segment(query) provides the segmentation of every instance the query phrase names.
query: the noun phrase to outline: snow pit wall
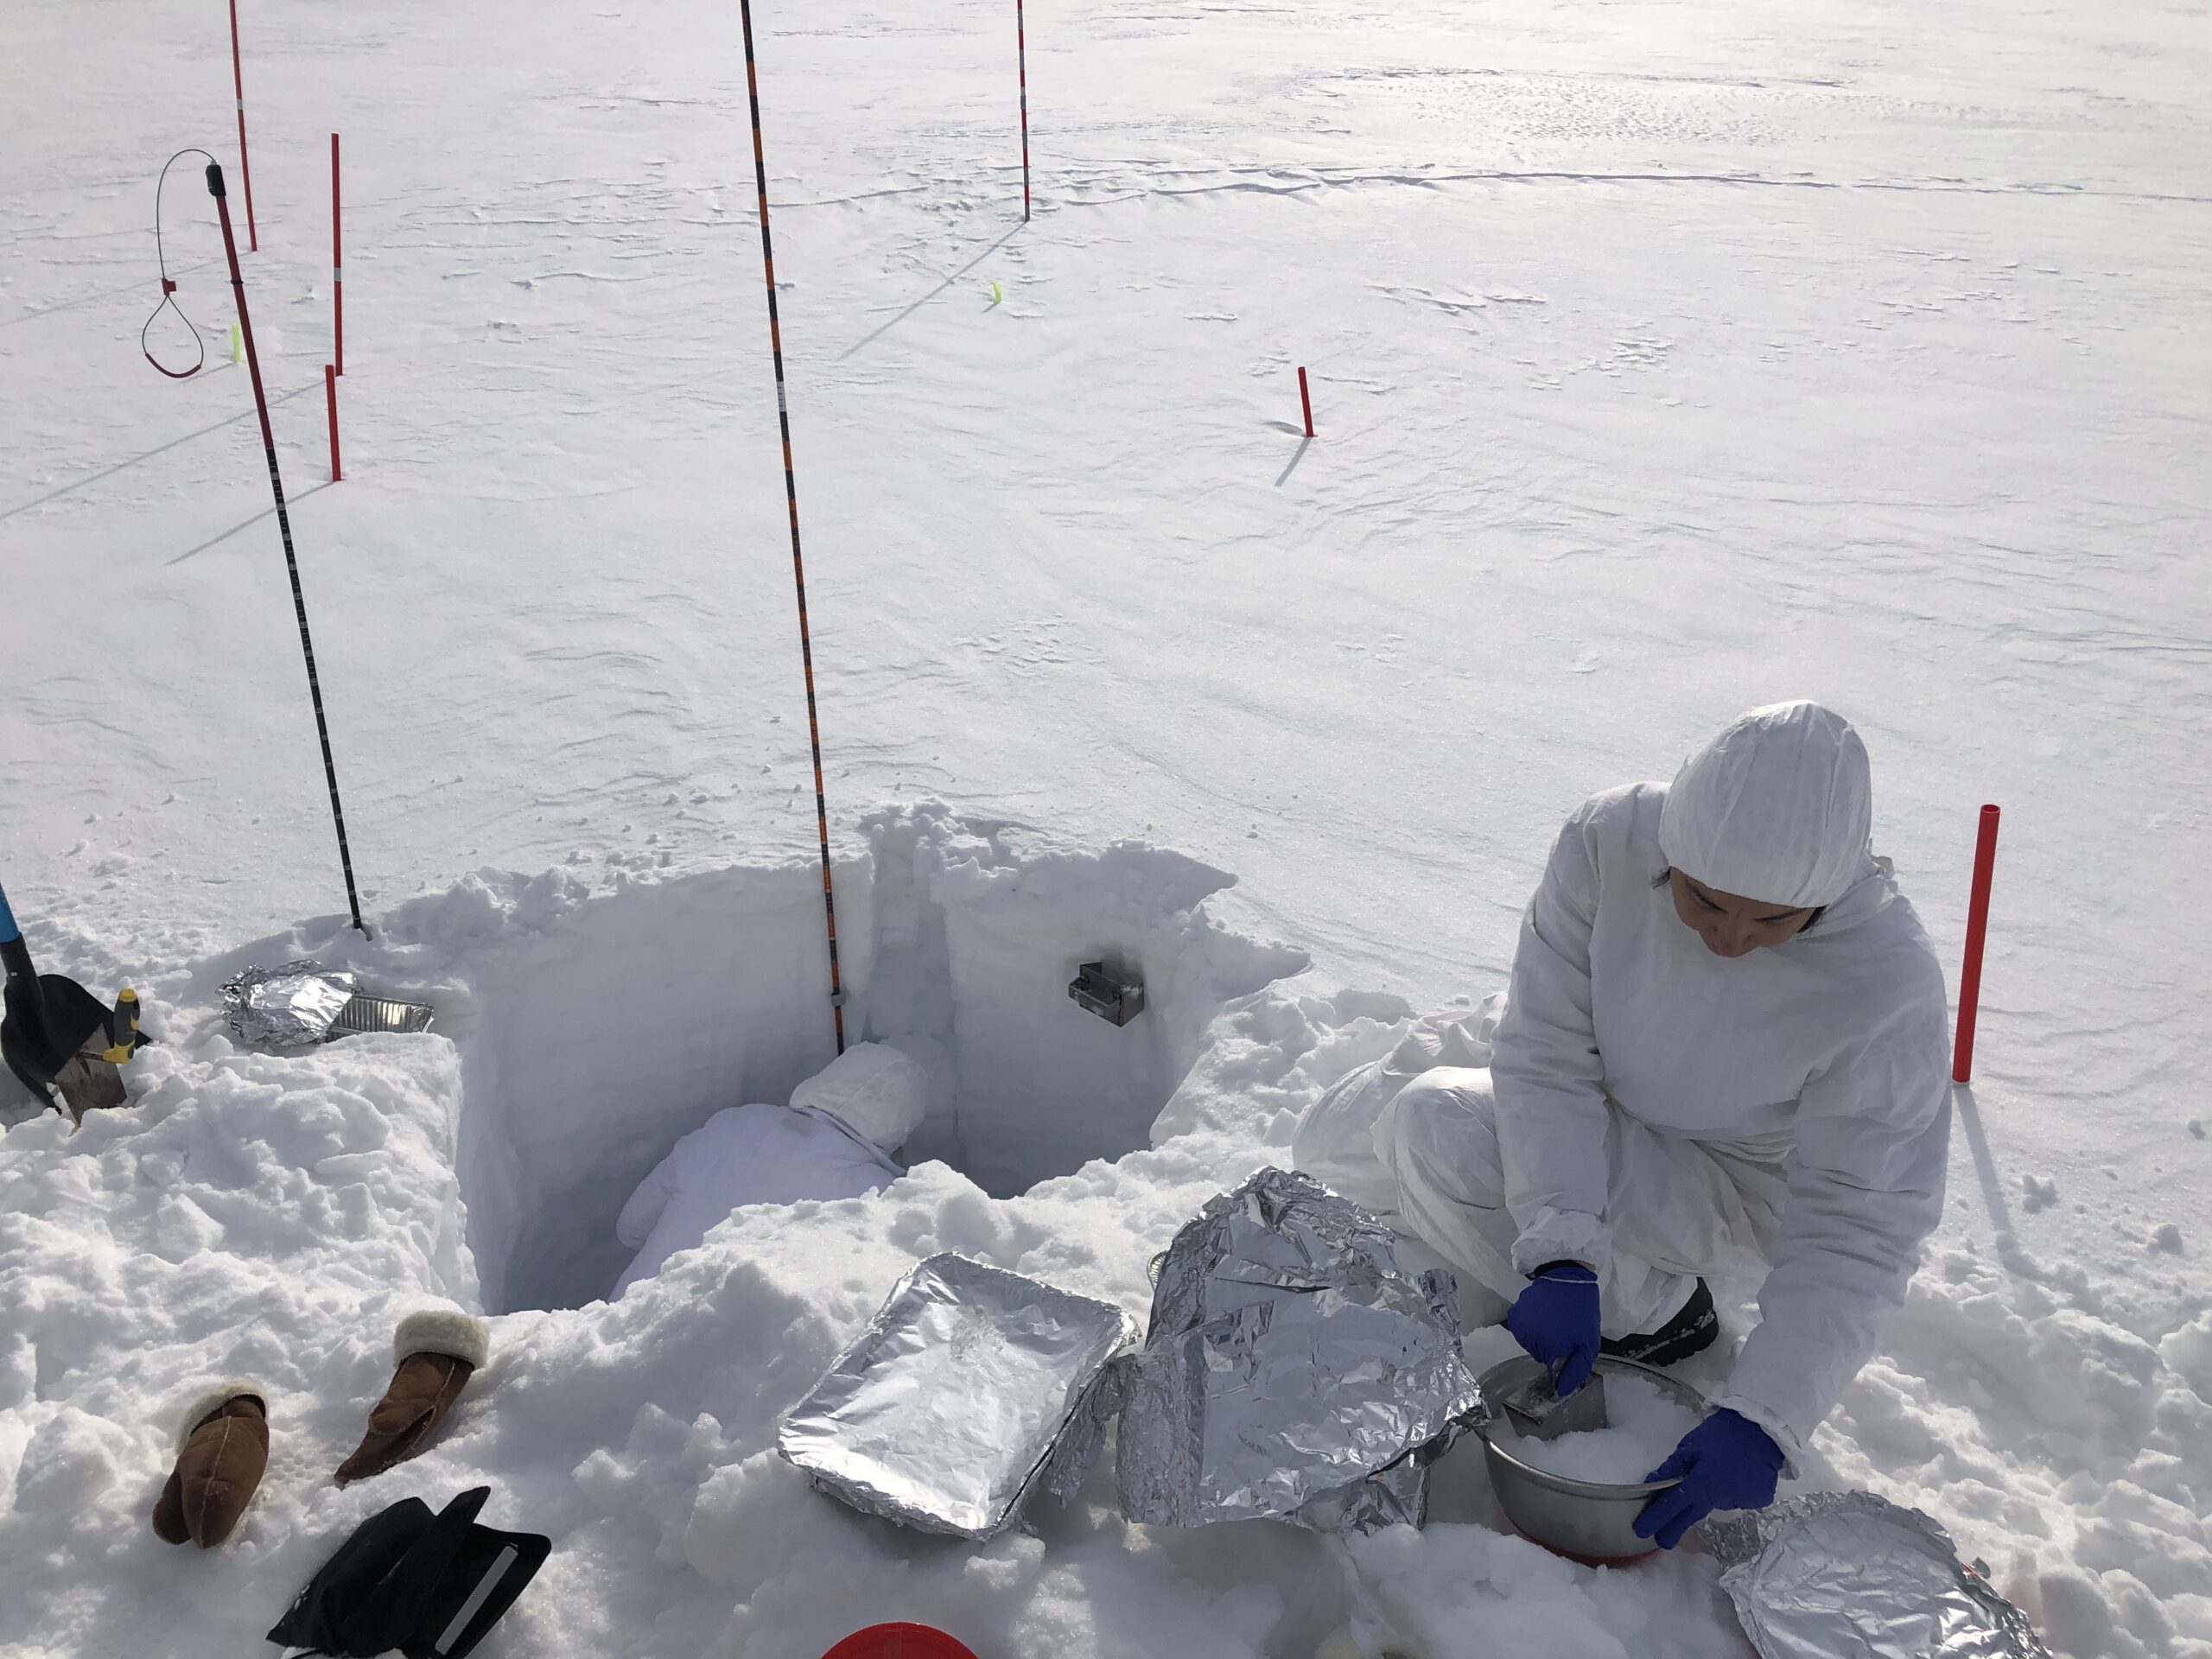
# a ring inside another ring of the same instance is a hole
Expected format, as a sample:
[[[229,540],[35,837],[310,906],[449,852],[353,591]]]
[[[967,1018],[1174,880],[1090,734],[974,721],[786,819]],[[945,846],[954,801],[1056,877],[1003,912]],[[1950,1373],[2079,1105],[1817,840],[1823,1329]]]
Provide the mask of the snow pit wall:
[[[938,811],[908,809],[866,821],[867,853],[836,870],[849,1040],[887,1040],[919,1059],[931,1076],[931,1112],[906,1156],[950,1163],[998,1197],[1149,1144],[1153,1122],[1204,1048],[1208,1027],[1226,1003],[1306,966],[1301,955],[1229,936],[1205,918],[1198,906],[1233,879],[1179,855],[1141,845],[1073,852],[1011,826],[967,824]],[[457,1168],[486,1306],[493,1311],[579,1306],[606,1294],[628,1260],[613,1226],[627,1195],[676,1141],[720,1109],[749,1101],[779,1102],[834,1055],[818,865],[725,870],[575,898],[550,925],[496,929],[463,970],[467,1007],[452,1030],[465,1058]],[[1135,971],[1146,985],[1146,1011],[1122,1028],[1083,1011],[1065,993],[1078,963],[1103,957]]]

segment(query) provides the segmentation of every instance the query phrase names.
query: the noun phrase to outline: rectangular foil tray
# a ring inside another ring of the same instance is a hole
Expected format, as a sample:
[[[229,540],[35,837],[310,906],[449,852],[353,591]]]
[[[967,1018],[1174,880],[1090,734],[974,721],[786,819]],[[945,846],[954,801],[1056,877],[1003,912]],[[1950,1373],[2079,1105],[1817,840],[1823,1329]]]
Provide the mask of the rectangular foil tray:
[[[1016,1522],[1064,1433],[1087,1402],[1116,1353],[1134,1339],[1134,1325],[1116,1306],[945,1252],[919,1262],[900,1281],[868,1325],[782,1422],[778,1451],[822,1490],[858,1510],[928,1531],[982,1541]]]

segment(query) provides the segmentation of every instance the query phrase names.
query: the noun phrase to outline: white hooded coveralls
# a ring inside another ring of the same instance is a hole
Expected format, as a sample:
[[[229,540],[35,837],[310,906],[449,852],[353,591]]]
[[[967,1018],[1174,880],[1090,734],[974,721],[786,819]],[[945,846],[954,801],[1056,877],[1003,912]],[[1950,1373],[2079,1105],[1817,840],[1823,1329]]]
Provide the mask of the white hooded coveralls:
[[[883,1044],[858,1043],[794,1091],[790,1107],[759,1103],[723,1109],[683,1137],[636,1188],[616,1222],[619,1242],[639,1252],[612,1292],[617,1300],[635,1282],[658,1274],[670,1256],[701,1244],[709,1231],[741,1205],[856,1198],[880,1192],[904,1173],[884,1150],[899,1147],[919,1123],[926,1108],[929,1082],[918,1063]]]
[[[685,1135],[634,1192],[617,1219],[617,1237],[639,1252],[613,1289],[618,1299],[635,1282],[658,1274],[670,1256],[701,1244],[709,1231],[741,1205],[852,1198],[879,1192],[904,1173],[888,1157],[827,1111],[758,1103],[717,1111],[701,1128]]]
[[[1713,955],[1674,912],[1659,826],[1669,788],[1643,783],[1593,797],[1565,825],[1521,931],[1509,996],[1493,1032],[1466,1022],[1453,1066],[1422,1073],[1382,1105],[1370,1136],[1400,1224],[1509,1300],[1545,1262],[1573,1257],[1598,1267],[1607,1336],[1650,1329],[1681,1305],[1695,1276],[1753,1257],[1772,1264],[1759,1297],[1762,1321],[1744,1345],[1722,1402],[1761,1424],[1793,1458],[1873,1351],[1883,1317],[1899,1302],[1942,1205],[1949,1124],[1946,1001],[1941,970],[1917,918],[1862,841],[1851,864],[1817,877],[1847,883],[1808,934],[1732,961]],[[1346,1129],[1388,1090],[1387,1066],[1376,1079],[1323,1098],[1300,1132],[1297,1160],[1336,1165],[1338,1180],[1360,1185]],[[1688,867],[1714,890],[1805,903],[1784,874],[1753,874],[1777,889],[1764,894]]]

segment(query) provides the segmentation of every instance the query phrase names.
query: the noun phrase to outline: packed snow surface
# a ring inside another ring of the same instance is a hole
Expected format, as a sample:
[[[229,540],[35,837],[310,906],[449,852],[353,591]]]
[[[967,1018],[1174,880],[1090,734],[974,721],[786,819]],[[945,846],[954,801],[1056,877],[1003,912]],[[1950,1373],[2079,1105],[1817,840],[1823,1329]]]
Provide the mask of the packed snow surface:
[[[1162,1533],[1122,1524],[1105,1482],[983,1548],[906,1535],[818,1497],[773,1452],[774,1427],[916,1259],[948,1249],[1145,1313],[1148,1262],[1208,1198],[1285,1154],[1298,1112],[1427,1013],[1493,992],[1559,822],[1591,792],[1674,767],[1743,708],[1809,695],[1855,720],[1874,758],[1876,840],[1947,953],[1962,935],[1977,807],[2005,808],[1974,1086],[1961,1091],[1946,1221],[1886,1344],[1812,1443],[1803,1483],[1871,1488],[1934,1513],[2075,1659],[2212,1656],[2212,1144],[2207,1144],[2212,599],[2202,562],[2212,414],[2212,49],[2199,7],[1684,0],[1069,3],[1027,11],[1036,215],[1021,224],[1012,20],[1002,1],[758,0],[753,10],[849,1027],[921,1058],[934,1096],[911,1173],[874,1198],[741,1211],[615,1305],[615,1213],[640,1175],[716,1109],[783,1095],[830,1056],[823,902],[736,16],[696,0],[241,7],[257,232],[245,270],[372,943],[346,930],[289,594],[210,207],[188,157],[162,205],[168,265],[211,366],[171,382],[137,353],[156,290],[151,180],[181,145],[216,151],[242,219],[226,13],[201,3],[14,0],[0,43],[0,99],[22,137],[0,205],[0,871],[43,968],[148,1001],[126,1110],[16,1122],[0,1141],[0,1653],[242,1655],[349,1528],[395,1498],[492,1485],[487,1522],[550,1533],[555,1554],[481,1652],[810,1659],[872,1619],[938,1623],[982,1655],[1306,1659],[1352,1602],[1321,1544],[1271,1523]],[[1439,1467],[1432,1526],[1354,1545],[1363,1592],[1425,1656],[1742,1656],[1708,1561],[1691,1551],[1594,1573],[1510,1536],[1471,1446]],[[175,1411],[210,1380],[244,1372],[270,1392],[270,1468],[232,1542],[203,1556],[151,1535]],[[327,1480],[388,1376],[392,1325],[432,1297],[492,1315],[493,1354],[424,1457],[340,1492]],[[217,1018],[224,977],[308,953],[438,1005],[435,1031],[272,1056],[234,1046]],[[329,132],[345,165],[343,484],[325,473]],[[1147,1012],[1119,1031],[1066,1000],[1073,965],[1105,953],[1145,979]],[[1719,1284],[1731,1342],[1683,1369],[1712,1392],[1749,1319],[1746,1284]],[[1490,1326],[1468,1338],[1477,1370],[1514,1350]]]
[[[1616,1373],[1605,1378],[1606,1422],[1604,1427],[1564,1433],[1549,1440],[1517,1432],[1508,1419],[1506,1430],[1495,1437],[1500,1448],[1522,1463],[1554,1474],[1603,1484],[1633,1484],[1645,1480],[1703,1415],[1645,1378]]]

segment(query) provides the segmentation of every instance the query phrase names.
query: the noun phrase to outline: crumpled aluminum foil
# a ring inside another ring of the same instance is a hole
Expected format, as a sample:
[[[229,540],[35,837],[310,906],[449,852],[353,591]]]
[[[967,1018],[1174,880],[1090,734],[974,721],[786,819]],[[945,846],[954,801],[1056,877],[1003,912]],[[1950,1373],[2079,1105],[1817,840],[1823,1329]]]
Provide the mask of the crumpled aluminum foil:
[[[1707,1549],[1725,1564],[1720,1583],[1733,1602],[1745,1630],[1764,1659],[2051,1659],[2025,1615],[1992,1587],[1982,1563],[1964,1564],[1946,1529],[1929,1516],[1864,1491],[1814,1494],[1780,1502],[1765,1510],[1708,1520],[1700,1529]]]
[[[245,1042],[286,1046],[321,1042],[327,1038],[333,1024],[359,988],[356,976],[349,970],[330,970],[314,959],[297,959],[274,968],[251,967],[225,983],[223,988],[229,1026]]]
[[[1102,1382],[1111,1357],[1135,1338],[1134,1325],[1117,1307],[946,1252],[910,1269],[864,1331],[780,1424],[778,1451],[823,1490],[856,1509],[925,1530],[983,1541],[1006,1529],[1046,1476],[1058,1442],[1078,1414],[1095,1413],[1108,1389]],[[1084,1468],[1062,1461],[1053,1471],[1069,1492],[1081,1481]]]
[[[1377,1219],[1304,1174],[1270,1167],[1212,1201],[1175,1236],[1158,1276],[1146,1346],[1128,1369],[1128,1399],[1117,1438],[1116,1480],[1124,1516],[1143,1523],[1190,1526],[1255,1516],[1286,1517],[1325,1532],[1421,1520],[1429,1463],[1484,1407],[1476,1380],[1461,1358],[1449,1274],[1407,1275],[1396,1264],[1391,1232]]]

